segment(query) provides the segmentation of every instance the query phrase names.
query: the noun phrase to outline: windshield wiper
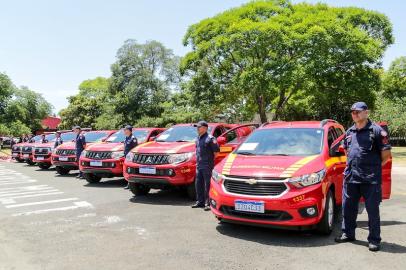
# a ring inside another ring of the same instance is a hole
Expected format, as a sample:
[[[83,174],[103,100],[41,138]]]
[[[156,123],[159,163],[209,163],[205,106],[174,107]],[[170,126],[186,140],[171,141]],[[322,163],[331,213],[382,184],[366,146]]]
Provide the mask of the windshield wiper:
[[[191,142],[188,140],[177,140],[174,142]]]
[[[243,151],[241,152],[236,152],[236,154],[245,155],[256,155],[252,152],[249,152]]]
[[[273,156],[290,156],[288,154],[280,153],[276,153],[272,154],[269,155]]]

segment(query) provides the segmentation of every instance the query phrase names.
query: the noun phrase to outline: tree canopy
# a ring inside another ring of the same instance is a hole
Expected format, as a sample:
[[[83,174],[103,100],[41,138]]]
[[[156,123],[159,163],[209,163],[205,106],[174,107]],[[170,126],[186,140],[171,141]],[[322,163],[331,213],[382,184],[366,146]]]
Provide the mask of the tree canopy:
[[[254,1],[202,21],[189,27],[183,41],[187,45],[193,49],[181,60],[181,73],[190,77],[189,88],[194,94],[196,101],[208,104],[244,104],[244,109],[258,113],[262,122],[268,121],[268,115],[273,119],[277,119],[334,118],[340,121],[348,121],[347,110],[351,103],[361,99],[374,106],[374,92],[380,88],[380,79],[378,70],[381,66],[380,60],[385,50],[393,41],[391,25],[387,17],[379,13],[358,8],[330,7],[324,4],[293,4],[288,1]]]

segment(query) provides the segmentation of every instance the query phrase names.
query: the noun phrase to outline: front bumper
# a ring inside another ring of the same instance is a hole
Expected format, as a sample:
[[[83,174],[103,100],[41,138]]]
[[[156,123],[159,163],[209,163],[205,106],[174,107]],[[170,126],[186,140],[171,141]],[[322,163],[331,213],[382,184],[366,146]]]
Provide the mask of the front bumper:
[[[94,160],[82,157],[81,156],[79,164],[79,167],[82,172],[91,173],[99,176],[108,178],[111,177],[122,176],[123,174],[123,168],[124,158],[118,160],[114,159],[108,159],[96,160],[102,162],[102,166],[90,166],[90,161]]]
[[[51,156],[50,154],[48,155],[34,155],[33,157],[33,161],[37,163],[51,164],[52,163],[51,160]]]
[[[172,165],[173,164],[153,165],[150,166],[146,165],[142,165],[131,162],[125,161],[123,169],[123,174],[126,180],[130,182],[140,183],[146,185],[150,187],[158,188],[162,188],[168,186],[181,186],[188,185],[194,182],[196,174],[196,164],[188,162]],[[143,174],[139,173],[140,167],[154,167],[156,170],[156,174]]]
[[[76,156],[61,156],[52,154],[51,159],[51,161],[52,165],[61,167],[72,170],[75,170],[79,168],[78,163],[76,160]],[[66,158],[67,158],[67,161],[61,161],[60,159],[61,157]]]
[[[12,152],[12,159],[22,159],[22,156],[20,152]]]
[[[21,155],[21,158],[25,160],[29,160],[33,161],[33,154],[31,153],[24,153],[24,151]]]
[[[226,192],[222,184],[217,183],[212,178],[211,183],[210,194],[209,192],[211,210],[218,219],[231,222],[272,227],[290,229],[311,229],[318,223],[322,217],[325,198],[323,191],[322,184],[320,184],[300,189],[291,187],[287,192],[278,197],[252,196],[243,195]],[[264,202],[265,213],[261,214],[257,213],[245,212],[235,210],[235,200],[253,201],[257,202],[261,201]],[[315,215],[310,216],[306,214],[306,209],[312,207],[316,209]]]

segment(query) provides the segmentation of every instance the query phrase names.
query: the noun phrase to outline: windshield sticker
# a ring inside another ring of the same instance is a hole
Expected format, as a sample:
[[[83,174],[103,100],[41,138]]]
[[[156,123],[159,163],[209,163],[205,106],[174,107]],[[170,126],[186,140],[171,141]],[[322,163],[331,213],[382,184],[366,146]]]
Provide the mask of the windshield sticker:
[[[159,140],[164,140],[168,138],[170,134],[163,134],[157,138],[159,138]]]
[[[250,151],[255,150],[258,145],[258,143],[243,143],[238,150],[241,151]]]
[[[316,133],[320,134],[321,132],[321,130],[317,130]]]

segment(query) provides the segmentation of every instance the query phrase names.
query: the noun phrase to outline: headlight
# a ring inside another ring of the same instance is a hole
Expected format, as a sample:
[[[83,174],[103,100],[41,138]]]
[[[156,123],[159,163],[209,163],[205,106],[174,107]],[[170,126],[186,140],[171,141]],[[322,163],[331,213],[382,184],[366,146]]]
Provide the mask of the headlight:
[[[82,151],[80,156],[83,157],[85,157],[88,151],[86,150],[84,150]]]
[[[324,179],[326,172],[326,170],[324,169],[318,172],[300,176],[289,179],[289,183],[290,183],[296,187],[300,188],[312,185],[319,183]]]
[[[128,161],[132,161],[134,157],[134,153],[133,152],[129,152],[126,156],[125,160],[126,159]]]
[[[194,152],[186,152],[188,153],[174,154],[169,155],[168,162],[171,164],[176,164],[181,163],[187,161],[193,157]]]
[[[117,152],[112,152],[111,157],[113,159],[121,159],[119,158],[124,157],[124,151],[115,151]]]
[[[213,170],[212,173],[212,177],[215,182],[219,182],[223,180],[224,176],[216,171],[217,170]]]

